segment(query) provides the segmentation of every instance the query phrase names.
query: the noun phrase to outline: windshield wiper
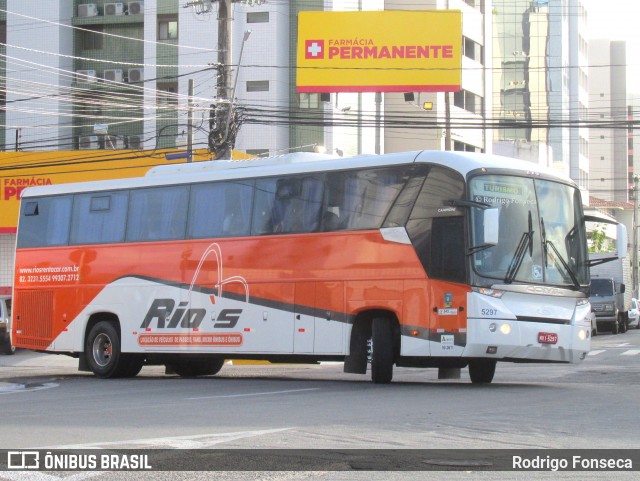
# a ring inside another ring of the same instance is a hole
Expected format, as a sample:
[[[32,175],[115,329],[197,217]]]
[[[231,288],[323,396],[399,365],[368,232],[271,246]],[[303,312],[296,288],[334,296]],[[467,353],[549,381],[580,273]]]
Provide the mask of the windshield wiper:
[[[513,257],[508,268],[504,281],[507,284],[511,284],[514,280],[522,264],[527,249],[529,250],[529,254],[531,257],[533,250],[533,236],[534,232],[532,229],[532,220],[531,211],[528,212],[528,232],[524,232],[519,242]]]
[[[543,245],[543,262],[546,270],[547,261],[548,255],[548,246],[553,250],[554,254],[553,258],[555,267],[558,268],[558,262],[571,279],[572,282],[576,288],[580,288],[580,284],[575,273],[573,271],[569,265],[560,253],[553,242],[551,240],[547,240],[546,235],[546,231],[544,225],[544,221],[541,216],[541,221]]]
[[[482,244],[475,246],[470,247],[467,252],[467,255],[472,255],[492,247],[495,247],[495,244],[490,244],[484,243],[486,244]]]

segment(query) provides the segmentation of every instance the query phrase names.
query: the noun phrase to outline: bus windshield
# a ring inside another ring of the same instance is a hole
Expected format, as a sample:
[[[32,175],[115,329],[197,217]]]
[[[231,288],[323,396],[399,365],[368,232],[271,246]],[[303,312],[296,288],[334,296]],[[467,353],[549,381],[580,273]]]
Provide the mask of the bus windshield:
[[[474,209],[472,233],[473,269],[480,278],[487,278],[490,284],[498,280],[506,284],[514,282],[544,284],[578,287],[588,284],[588,273],[586,258],[580,194],[577,188],[561,183],[547,180],[501,175],[481,175],[470,180],[471,199],[475,202],[499,209],[499,233],[497,245],[484,245],[481,208]]]

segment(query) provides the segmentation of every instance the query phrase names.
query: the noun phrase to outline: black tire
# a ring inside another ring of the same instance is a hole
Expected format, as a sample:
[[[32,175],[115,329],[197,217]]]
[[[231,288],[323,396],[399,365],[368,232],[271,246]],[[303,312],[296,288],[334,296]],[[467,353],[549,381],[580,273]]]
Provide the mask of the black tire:
[[[612,325],[611,332],[613,335],[617,335],[619,331],[619,328],[618,323],[619,322],[615,321],[614,322]]]
[[[386,384],[391,382],[393,376],[394,350],[393,324],[388,318],[374,318],[372,323],[371,364],[371,377],[373,382],[377,384]]]
[[[185,360],[185,359],[167,363],[167,368],[182,377],[196,377],[201,376],[214,375],[218,373],[224,364],[224,359],[213,358],[211,359],[201,359]]]
[[[15,354],[16,349],[14,345],[13,346],[9,336],[7,336],[2,344],[2,352],[6,355],[11,355]]]
[[[625,316],[620,315],[619,317],[618,315],[618,324],[620,327],[620,331],[623,335],[626,331],[627,333],[627,322],[624,317]]]
[[[134,360],[133,356],[126,356],[121,353],[120,335],[112,322],[102,321],[96,324],[90,331],[86,339],[85,352],[86,360],[92,372],[97,376],[101,378],[106,378],[129,377],[139,373],[139,368],[136,372],[130,363]]]
[[[127,357],[122,361],[125,362],[127,367],[123,371],[121,377],[135,377],[141,370],[145,363],[145,358],[141,356],[136,356],[132,355]]]
[[[471,380],[473,384],[487,384],[492,382],[495,372],[497,361],[490,359],[478,359],[469,361],[469,372]]]

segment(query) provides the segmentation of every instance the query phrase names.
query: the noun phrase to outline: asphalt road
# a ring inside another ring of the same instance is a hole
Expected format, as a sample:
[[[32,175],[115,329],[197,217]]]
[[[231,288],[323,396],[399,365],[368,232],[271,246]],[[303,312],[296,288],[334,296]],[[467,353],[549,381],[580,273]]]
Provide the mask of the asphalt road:
[[[239,448],[387,449],[392,448],[547,449],[640,448],[640,329],[623,334],[595,336],[591,354],[579,365],[533,365],[499,364],[493,384],[484,386],[472,385],[465,369],[460,380],[438,380],[436,369],[396,369],[391,385],[373,385],[367,376],[342,374],[342,364],[300,365],[226,365],[216,377],[193,379],[165,376],[163,367],[145,367],[135,379],[103,380],[77,371],[77,360],[19,350],[14,356],[0,356],[0,449]],[[307,473],[262,473],[258,479],[371,479],[373,473],[319,472],[312,476]],[[430,475],[428,479],[531,479],[523,473],[456,473]],[[107,479],[149,479],[150,473],[105,473],[75,473],[75,480],[89,475]],[[563,479],[626,479],[627,472],[603,478],[601,473],[563,473]],[[256,479],[248,473],[227,473],[214,479]],[[1,479],[58,479],[57,474],[50,478],[17,478],[18,473],[0,473]],[[417,473],[400,473],[396,479],[426,479]],[[167,478],[155,472],[155,479],[181,479],[182,473],[173,473]],[[193,474],[187,479],[212,479],[204,474]],[[373,479],[390,479],[389,473],[378,473]],[[536,474],[541,480],[551,473]]]

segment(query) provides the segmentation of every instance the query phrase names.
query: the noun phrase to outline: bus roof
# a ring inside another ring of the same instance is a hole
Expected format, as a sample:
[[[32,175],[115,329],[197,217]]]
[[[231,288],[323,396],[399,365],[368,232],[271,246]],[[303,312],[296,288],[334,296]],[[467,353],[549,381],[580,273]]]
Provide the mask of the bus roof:
[[[334,171],[358,168],[391,166],[418,162],[433,163],[451,167],[466,177],[469,172],[482,168],[544,172],[567,182],[573,182],[554,171],[550,171],[530,162],[502,156],[452,151],[415,151],[380,155],[364,155],[346,158],[323,154],[307,153],[296,153],[273,157],[245,160],[222,160],[175,164],[154,167],[143,177],[128,178],[31,187],[22,191],[22,198],[26,197],[109,190],[223,180],[265,177],[279,175]]]

